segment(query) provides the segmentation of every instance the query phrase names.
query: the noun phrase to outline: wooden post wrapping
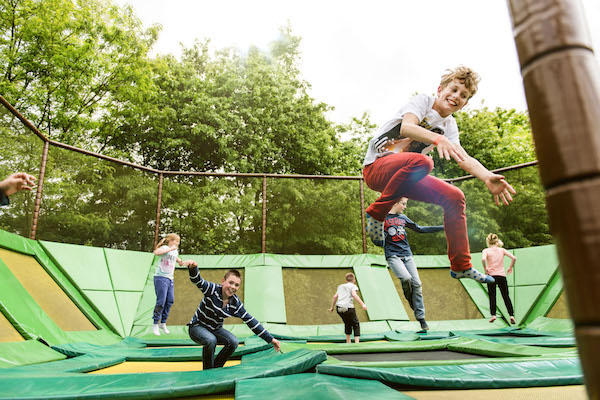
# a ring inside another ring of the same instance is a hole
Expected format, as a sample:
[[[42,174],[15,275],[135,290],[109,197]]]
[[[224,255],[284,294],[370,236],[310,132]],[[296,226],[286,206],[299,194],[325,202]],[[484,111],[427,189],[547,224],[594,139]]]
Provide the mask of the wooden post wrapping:
[[[600,285],[600,69],[594,56],[580,0],[509,0],[509,4],[516,43],[539,164],[540,175],[547,194],[547,205],[552,232],[556,240],[559,258],[571,315],[573,319],[580,356],[590,399],[600,399]]]

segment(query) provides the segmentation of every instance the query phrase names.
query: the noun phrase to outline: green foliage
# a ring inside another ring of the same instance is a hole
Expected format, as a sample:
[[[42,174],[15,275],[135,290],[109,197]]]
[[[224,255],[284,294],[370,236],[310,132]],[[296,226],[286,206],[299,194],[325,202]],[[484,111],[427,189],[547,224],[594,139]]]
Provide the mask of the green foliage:
[[[360,175],[365,149],[375,127],[367,113],[339,126],[326,117],[332,107],[310,97],[310,85],[300,75],[300,40],[287,25],[267,52],[258,48],[213,50],[207,40],[183,49],[180,59],[170,55],[151,58],[148,53],[160,30],[155,26],[145,30],[130,8],[118,8],[106,0],[3,0],[0,9],[0,92],[50,138],[162,170],[176,171],[342,175]],[[152,248],[156,219],[159,176],[50,146],[37,238],[73,243],[148,251]],[[227,178],[164,174],[159,232],[178,232],[182,237],[181,252],[212,254],[261,252],[263,191],[263,178]],[[266,196],[267,252],[313,254],[349,254],[362,252],[360,181],[268,179]],[[467,197],[467,213],[471,251],[481,250],[486,233],[497,232],[509,248],[551,243],[543,197],[536,167],[506,174],[519,193],[510,207],[496,207],[484,185],[475,179],[457,184]],[[535,159],[528,116],[515,110],[483,109],[456,114],[463,147],[490,170]],[[21,170],[38,173],[43,144],[5,111],[0,116],[4,147],[0,151],[0,174]],[[14,195],[12,207],[0,209],[0,227],[27,236],[32,222],[34,192]],[[410,234],[411,245],[416,254],[442,254],[447,250],[443,234]],[[441,207],[410,201],[407,215],[421,225],[441,225],[443,218]],[[434,156],[436,177],[451,178],[465,174],[457,165]],[[365,206],[374,201],[379,194],[365,188]],[[367,240],[368,252],[382,252]]]

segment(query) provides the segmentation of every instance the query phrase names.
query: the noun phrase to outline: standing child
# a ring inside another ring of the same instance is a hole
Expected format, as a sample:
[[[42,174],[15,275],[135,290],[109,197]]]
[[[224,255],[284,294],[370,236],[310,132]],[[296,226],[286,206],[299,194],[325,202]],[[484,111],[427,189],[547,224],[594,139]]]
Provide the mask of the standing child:
[[[499,287],[506,307],[510,317],[510,323],[515,324],[514,312],[512,303],[509,294],[508,286],[506,277],[506,273],[511,274],[516,261],[515,256],[503,248],[503,243],[496,234],[490,233],[486,238],[487,248],[482,251],[482,263],[486,273],[490,275],[495,279],[495,283],[487,283],[490,306],[491,317],[489,323],[493,322],[497,319],[496,314],[496,286]],[[509,267],[505,274],[504,265],[504,256],[510,257],[511,262]]]
[[[483,181],[492,194],[497,205],[501,202],[508,205],[515,191],[506,181],[503,176],[492,173],[473,157],[469,156],[460,144],[458,127],[452,114],[462,109],[477,90],[479,76],[469,68],[460,66],[443,75],[435,97],[422,94],[415,96],[378,130],[370,141],[364,161],[363,178],[370,189],[381,192],[381,196],[367,208],[367,233],[376,244],[383,241],[383,222],[393,205],[402,197],[439,205],[444,209],[444,223],[451,269],[450,273],[453,278],[469,278],[484,282],[493,282],[493,278],[476,271],[471,264],[465,210],[465,197],[461,190],[452,185],[430,175],[433,165],[432,159],[424,155],[436,147],[440,157],[447,160],[454,159],[462,169]]]
[[[167,334],[171,332],[167,329],[166,323],[169,313],[171,307],[174,302],[174,271],[176,262],[180,265],[184,265],[183,261],[178,258],[178,247],[180,243],[180,236],[174,233],[169,233],[165,238],[161,239],[153,253],[160,257],[155,270],[154,280],[155,292],[157,298],[153,316],[153,334],[160,335],[159,327]]]
[[[239,343],[235,335],[223,327],[223,319],[229,317],[238,317],[258,336],[268,343],[272,344],[277,352],[280,348],[280,343],[251,315],[246,311],[242,302],[235,294],[241,285],[241,274],[235,269],[228,270],[220,284],[206,281],[200,275],[196,262],[190,260],[187,265],[191,281],[203,292],[204,296],[195,313],[188,325],[190,338],[203,346],[203,369],[223,367],[228,359],[236,349]],[[215,349],[217,344],[225,345],[215,358]]]
[[[402,197],[392,208],[386,218],[384,224],[385,241],[384,248],[386,260],[397,278],[401,280],[402,287],[404,295],[414,312],[415,317],[420,323],[422,331],[428,330],[429,328],[425,320],[425,310],[422,291],[422,284],[413,257],[412,251],[408,242],[405,228],[409,228],[420,233],[431,233],[443,230],[444,226],[420,226],[412,221],[403,213],[407,206],[407,197]]]
[[[346,283],[339,285],[335,294],[333,297],[332,305],[328,311],[333,312],[335,306],[338,314],[342,319],[345,325],[346,343],[351,343],[351,333],[354,332],[355,343],[360,343],[360,324],[356,315],[353,299],[357,301],[361,305],[364,310],[367,310],[367,306],[360,298],[357,293],[358,289],[356,285],[356,279],[354,273],[347,273],[345,276]]]

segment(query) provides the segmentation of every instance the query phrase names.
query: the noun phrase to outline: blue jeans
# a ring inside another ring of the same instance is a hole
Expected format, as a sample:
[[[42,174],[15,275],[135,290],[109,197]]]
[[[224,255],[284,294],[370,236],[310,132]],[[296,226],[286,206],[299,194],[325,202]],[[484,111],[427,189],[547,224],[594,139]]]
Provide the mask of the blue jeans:
[[[171,307],[174,302],[174,282],[168,278],[160,276],[154,276],[154,283],[156,296],[157,298],[153,316],[153,324],[163,323],[166,323],[169,313]]]
[[[223,367],[225,363],[233,353],[239,344],[237,337],[227,330],[221,327],[216,330],[212,330],[199,325],[193,325],[189,327],[189,335],[193,341],[203,346],[203,370],[207,369]],[[225,345],[216,357],[214,357],[215,349],[217,344]]]
[[[404,295],[414,312],[416,320],[420,320],[425,319],[425,310],[422,291],[422,284],[419,277],[416,265],[414,262],[413,257],[403,257],[393,256],[387,259],[389,266],[397,278],[401,280]]]

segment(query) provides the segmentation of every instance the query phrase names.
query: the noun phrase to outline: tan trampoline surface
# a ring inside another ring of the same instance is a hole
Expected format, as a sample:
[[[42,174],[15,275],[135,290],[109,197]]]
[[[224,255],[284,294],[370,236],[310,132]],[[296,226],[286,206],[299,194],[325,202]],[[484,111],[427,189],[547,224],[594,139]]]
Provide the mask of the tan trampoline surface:
[[[401,391],[404,393],[418,400],[436,400],[440,399],[447,400],[516,400],[587,400],[588,398],[584,385],[571,385],[569,386],[543,387],[521,388],[491,389],[457,390],[438,390],[416,391]]]
[[[38,262],[34,257],[22,254],[4,249],[0,249],[0,258],[5,263],[16,278],[48,316],[64,331],[85,331],[96,330],[96,328],[71,300]]]
[[[154,362],[150,361],[146,362],[142,361],[138,362],[134,361],[126,362],[102,369],[90,372],[92,374],[117,374],[140,373],[163,372],[200,371],[198,370],[203,370],[203,364],[201,361],[189,362]],[[240,364],[240,360],[231,360],[226,362],[225,367],[233,366]]]
[[[8,320],[6,318],[1,312],[0,314],[0,342],[9,342],[24,341],[24,339]]]

